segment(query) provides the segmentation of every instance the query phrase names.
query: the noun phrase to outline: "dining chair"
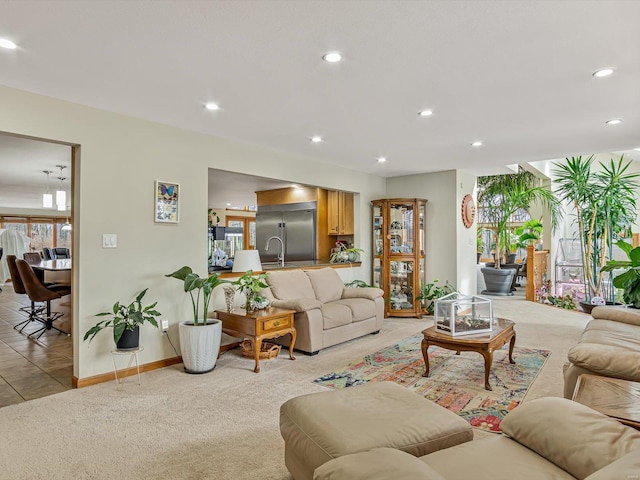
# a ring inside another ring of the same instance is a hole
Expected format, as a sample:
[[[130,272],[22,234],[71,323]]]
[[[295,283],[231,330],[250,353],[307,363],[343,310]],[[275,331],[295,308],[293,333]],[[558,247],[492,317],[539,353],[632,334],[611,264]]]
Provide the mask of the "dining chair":
[[[10,274],[14,291],[17,294],[24,295],[27,293],[16,264],[17,257],[14,255],[8,255],[6,259]],[[14,326],[15,330],[22,325],[23,326],[19,330],[20,333],[30,322],[36,321],[37,316],[44,312],[46,306],[42,305],[37,305],[32,299],[30,306],[21,307],[19,310],[27,315],[27,319]]]
[[[25,261],[31,265],[35,265],[40,263],[42,260],[42,258],[39,252],[27,252],[23,254],[23,258]]]
[[[53,322],[63,316],[63,312],[51,312],[51,301],[62,297],[71,293],[71,287],[68,285],[55,284],[47,286],[41,283],[30,265],[24,260],[17,259],[16,264],[27,294],[32,301],[37,302],[44,302],[46,306],[45,312],[37,315],[36,319],[42,323],[43,327],[31,333],[27,336],[31,337],[39,333],[35,339],[39,339],[45,331],[53,329],[68,335],[70,334],[53,325]]]

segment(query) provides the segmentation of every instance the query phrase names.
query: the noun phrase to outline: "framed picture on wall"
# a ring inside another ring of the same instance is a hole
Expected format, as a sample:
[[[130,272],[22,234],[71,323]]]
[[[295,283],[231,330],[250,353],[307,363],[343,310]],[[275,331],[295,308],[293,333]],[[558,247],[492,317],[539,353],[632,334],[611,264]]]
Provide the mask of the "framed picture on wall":
[[[162,223],[179,223],[180,186],[178,183],[155,180],[155,222]]]

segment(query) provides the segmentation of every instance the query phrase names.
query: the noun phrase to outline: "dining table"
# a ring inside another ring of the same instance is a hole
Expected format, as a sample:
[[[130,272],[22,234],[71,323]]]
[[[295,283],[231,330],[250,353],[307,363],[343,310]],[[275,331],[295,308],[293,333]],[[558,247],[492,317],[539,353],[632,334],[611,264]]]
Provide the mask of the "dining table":
[[[70,284],[70,274],[72,267],[72,263],[71,259],[57,259],[53,260],[42,260],[41,262],[31,265],[32,268],[38,277],[42,282],[53,282],[61,284]]]

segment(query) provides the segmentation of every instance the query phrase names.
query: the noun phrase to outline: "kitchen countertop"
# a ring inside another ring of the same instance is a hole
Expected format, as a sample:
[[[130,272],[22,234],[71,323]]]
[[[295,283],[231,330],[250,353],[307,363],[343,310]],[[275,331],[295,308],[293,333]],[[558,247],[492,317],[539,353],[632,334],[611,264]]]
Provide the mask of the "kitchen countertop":
[[[307,269],[315,269],[328,267],[333,268],[342,268],[359,267],[361,262],[330,263],[328,259],[319,259],[315,260],[297,261],[286,262],[283,268],[276,262],[266,262],[262,264],[263,268],[263,272],[255,272],[258,273],[263,273],[271,271],[280,270]],[[242,275],[238,272],[232,273],[230,268],[226,268],[215,271],[221,278],[233,278]]]

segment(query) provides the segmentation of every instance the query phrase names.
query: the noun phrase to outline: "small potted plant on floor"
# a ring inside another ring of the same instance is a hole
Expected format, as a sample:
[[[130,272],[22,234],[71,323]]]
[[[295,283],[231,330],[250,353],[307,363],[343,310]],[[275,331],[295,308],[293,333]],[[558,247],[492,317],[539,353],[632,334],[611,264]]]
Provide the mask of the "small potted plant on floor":
[[[135,300],[128,305],[121,304],[118,300],[113,306],[112,311],[99,313],[95,316],[112,316],[111,319],[101,321],[87,331],[84,337],[84,341],[93,339],[97,333],[106,328],[111,327],[113,330],[113,338],[117,348],[121,350],[131,349],[135,349],[139,347],[139,328],[143,323],[147,322],[157,328],[158,324],[155,318],[162,314],[155,309],[157,302],[147,306],[142,306],[142,300],[148,289],[145,289],[139,293]]]
[[[180,348],[185,371],[189,373],[206,373],[212,371],[215,367],[216,362],[220,347],[222,330],[222,324],[219,320],[206,318],[213,290],[219,285],[230,282],[220,279],[216,272],[206,278],[200,278],[189,266],[184,266],[178,270],[165,276],[183,281],[184,291],[190,294],[193,310],[193,319],[181,322],[179,328]],[[200,304],[202,308],[202,314],[200,314]],[[199,302],[202,296],[202,303]]]

